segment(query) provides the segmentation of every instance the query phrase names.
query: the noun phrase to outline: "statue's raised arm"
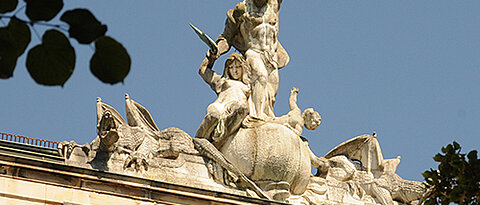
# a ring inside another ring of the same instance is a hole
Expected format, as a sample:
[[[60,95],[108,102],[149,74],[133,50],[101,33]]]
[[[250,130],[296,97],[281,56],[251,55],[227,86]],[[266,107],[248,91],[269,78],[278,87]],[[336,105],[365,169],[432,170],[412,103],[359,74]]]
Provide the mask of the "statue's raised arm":
[[[217,86],[221,80],[221,76],[213,71],[212,68],[216,59],[213,58],[208,50],[207,55],[203,61],[202,62],[199,69],[199,74],[206,83],[218,94],[218,92],[216,89]]]

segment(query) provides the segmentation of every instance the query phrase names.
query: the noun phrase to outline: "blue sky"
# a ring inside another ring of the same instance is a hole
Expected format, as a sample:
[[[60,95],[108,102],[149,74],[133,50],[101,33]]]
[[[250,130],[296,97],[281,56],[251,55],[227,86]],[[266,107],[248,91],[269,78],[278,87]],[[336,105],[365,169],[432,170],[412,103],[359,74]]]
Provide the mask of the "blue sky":
[[[407,179],[422,180],[421,172],[437,166],[432,157],[445,145],[455,140],[462,145],[464,152],[479,148],[480,142],[480,12],[480,3],[476,1],[299,1],[285,0],[281,9],[279,39],[291,57],[290,63],[280,71],[280,85],[275,111],[278,116],[288,112],[288,95],[292,86],[300,89],[298,100],[301,109],[312,107],[322,115],[322,123],[316,131],[305,130],[303,135],[310,141],[311,149],[321,157],[341,142],[362,134],[376,132],[385,158],[403,157],[396,173]],[[191,22],[214,38],[223,31],[226,11],[234,7],[237,1],[199,1],[193,0],[171,1],[100,1],[86,0],[82,1],[66,1],[64,10],[81,7],[90,9],[101,22],[108,25],[107,34],[124,44],[132,58],[132,68],[124,83],[111,86],[100,82],[90,73],[88,64],[94,48],[71,41],[77,52],[77,63],[74,73],[64,87],[46,87],[35,84],[25,69],[25,56],[19,59],[13,78],[0,81],[0,132],[4,132],[57,141],[74,140],[80,144],[92,142],[96,135],[96,97],[113,106],[125,117],[124,93],[129,93],[131,97],[149,110],[159,128],[178,127],[193,135],[204,117],[206,107],[217,98],[213,91],[201,79],[197,72],[207,49],[187,24]],[[220,59],[214,69],[221,74],[225,57]],[[32,34],[33,45],[39,44],[38,38]],[[45,27],[35,26],[40,33]]]

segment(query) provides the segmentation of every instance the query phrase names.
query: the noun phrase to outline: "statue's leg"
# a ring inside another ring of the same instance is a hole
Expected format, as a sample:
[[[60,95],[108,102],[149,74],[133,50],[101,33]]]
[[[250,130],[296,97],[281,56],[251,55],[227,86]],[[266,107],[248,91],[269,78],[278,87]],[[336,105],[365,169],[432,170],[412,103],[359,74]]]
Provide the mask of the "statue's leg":
[[[210,139],[212,134],[217,126],[221,118],[224,109],[223,109],[221,104],[219,103],[213,103],[207,107],[207,113],[199,127],[196,133],[195,137]]]
[[[225,121],[222,117],[222,119],[219,119],[217,124],[214,129],[212,135],[211,133],[211,138],[214,142],[218,142],[222,140],[224,138],[226,130],[227,130],[225,123]]]
[[[267,102],[265,105],[265,110],[264,112],[270,117],[275,117],[273,109],[273,107],[275,103],[275,98],[278,91],[279,85],[279,77],[278,68],[276,67],[276,63],[272,63],[270,62],[268,63],[267,64],[268,73],[267,86],[267,91],[266,96]]]
[[[248,106],[246,103],[233,103],[227,108],[228,112],[228,113],[224,121],[226,129],[226,131],[223,136],[228,136],[238,130],[238,129],[241,125],[243,120],[248,114],[249,113]]]
[[[268,73],[263,59],[260,53],[250,50],[246,51],[246,57],[247,63],[250,69],[250,75],[249,77],[252,83],[252,92],[251,97],[254,109],[253,112],[251,109],[250,115],[259,118],[265,118],[266,114],[265,113],[265,108],[267,103],[267,81]]]
[[[195,136],[196,137],[210,139],[210,136],[213,131],[218,123],[218,118],[214,116],[210,115],[207,115],[203,120],[198,129]]]

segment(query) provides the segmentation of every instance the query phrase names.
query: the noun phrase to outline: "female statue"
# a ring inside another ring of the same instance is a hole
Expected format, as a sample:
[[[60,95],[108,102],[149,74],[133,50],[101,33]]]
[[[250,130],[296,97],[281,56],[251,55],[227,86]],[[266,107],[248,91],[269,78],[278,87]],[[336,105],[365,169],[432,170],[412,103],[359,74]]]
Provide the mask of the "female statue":
[[[244,57],[238,53],[234,53],[229,56],[225,63],[225,67],[223,77],[216,73],[211,69],[216,59],[210,55],[209,51],[206,57],[202,63],[199,70],[199,74],[218,96],[218,98],[213,103],[208,106],[206,116],[197,130],[196,137],[205,138],[212,142],[217,148],[221,146],[227,136],[239,129],[243,119],[249,114],[248,104],[247,100],[250,94],[250,89],[247,76],[245,73],[247,71]]]

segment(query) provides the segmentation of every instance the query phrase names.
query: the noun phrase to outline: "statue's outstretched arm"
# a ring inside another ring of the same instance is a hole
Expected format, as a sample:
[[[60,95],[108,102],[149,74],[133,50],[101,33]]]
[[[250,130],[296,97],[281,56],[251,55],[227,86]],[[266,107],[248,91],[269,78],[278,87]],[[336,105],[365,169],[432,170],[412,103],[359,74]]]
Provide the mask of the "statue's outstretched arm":
[[[240,33],[240,17],[244,14],[246,10],[245,3],[243,2],[239,2],[234,9],[231,9],[227,11],[227,18],[225,22],[225,27],[223,33],[219,35],[216,41],[217,47],[218,45],[218,51],[216,56],[217,58],[222,55],[229,51],[233,43]]]
[[[296,110],[300,110],[300,109],[297,104],[297,97],[299,90],[299,89],[294,87],[294,88],[291,89],[291,91],[289,99],[289,103],[290,111]]]
[[[203,61],[199,69],[199,74],[205,82],[211,86],[213,90],[217,92],[216,90],[216,86],[219,82],[221,80],[221,76],[216,73],[212,70],[213,65],[215,61],[214,57],[210,56],[210,50],[207,54],[207,56]]]

